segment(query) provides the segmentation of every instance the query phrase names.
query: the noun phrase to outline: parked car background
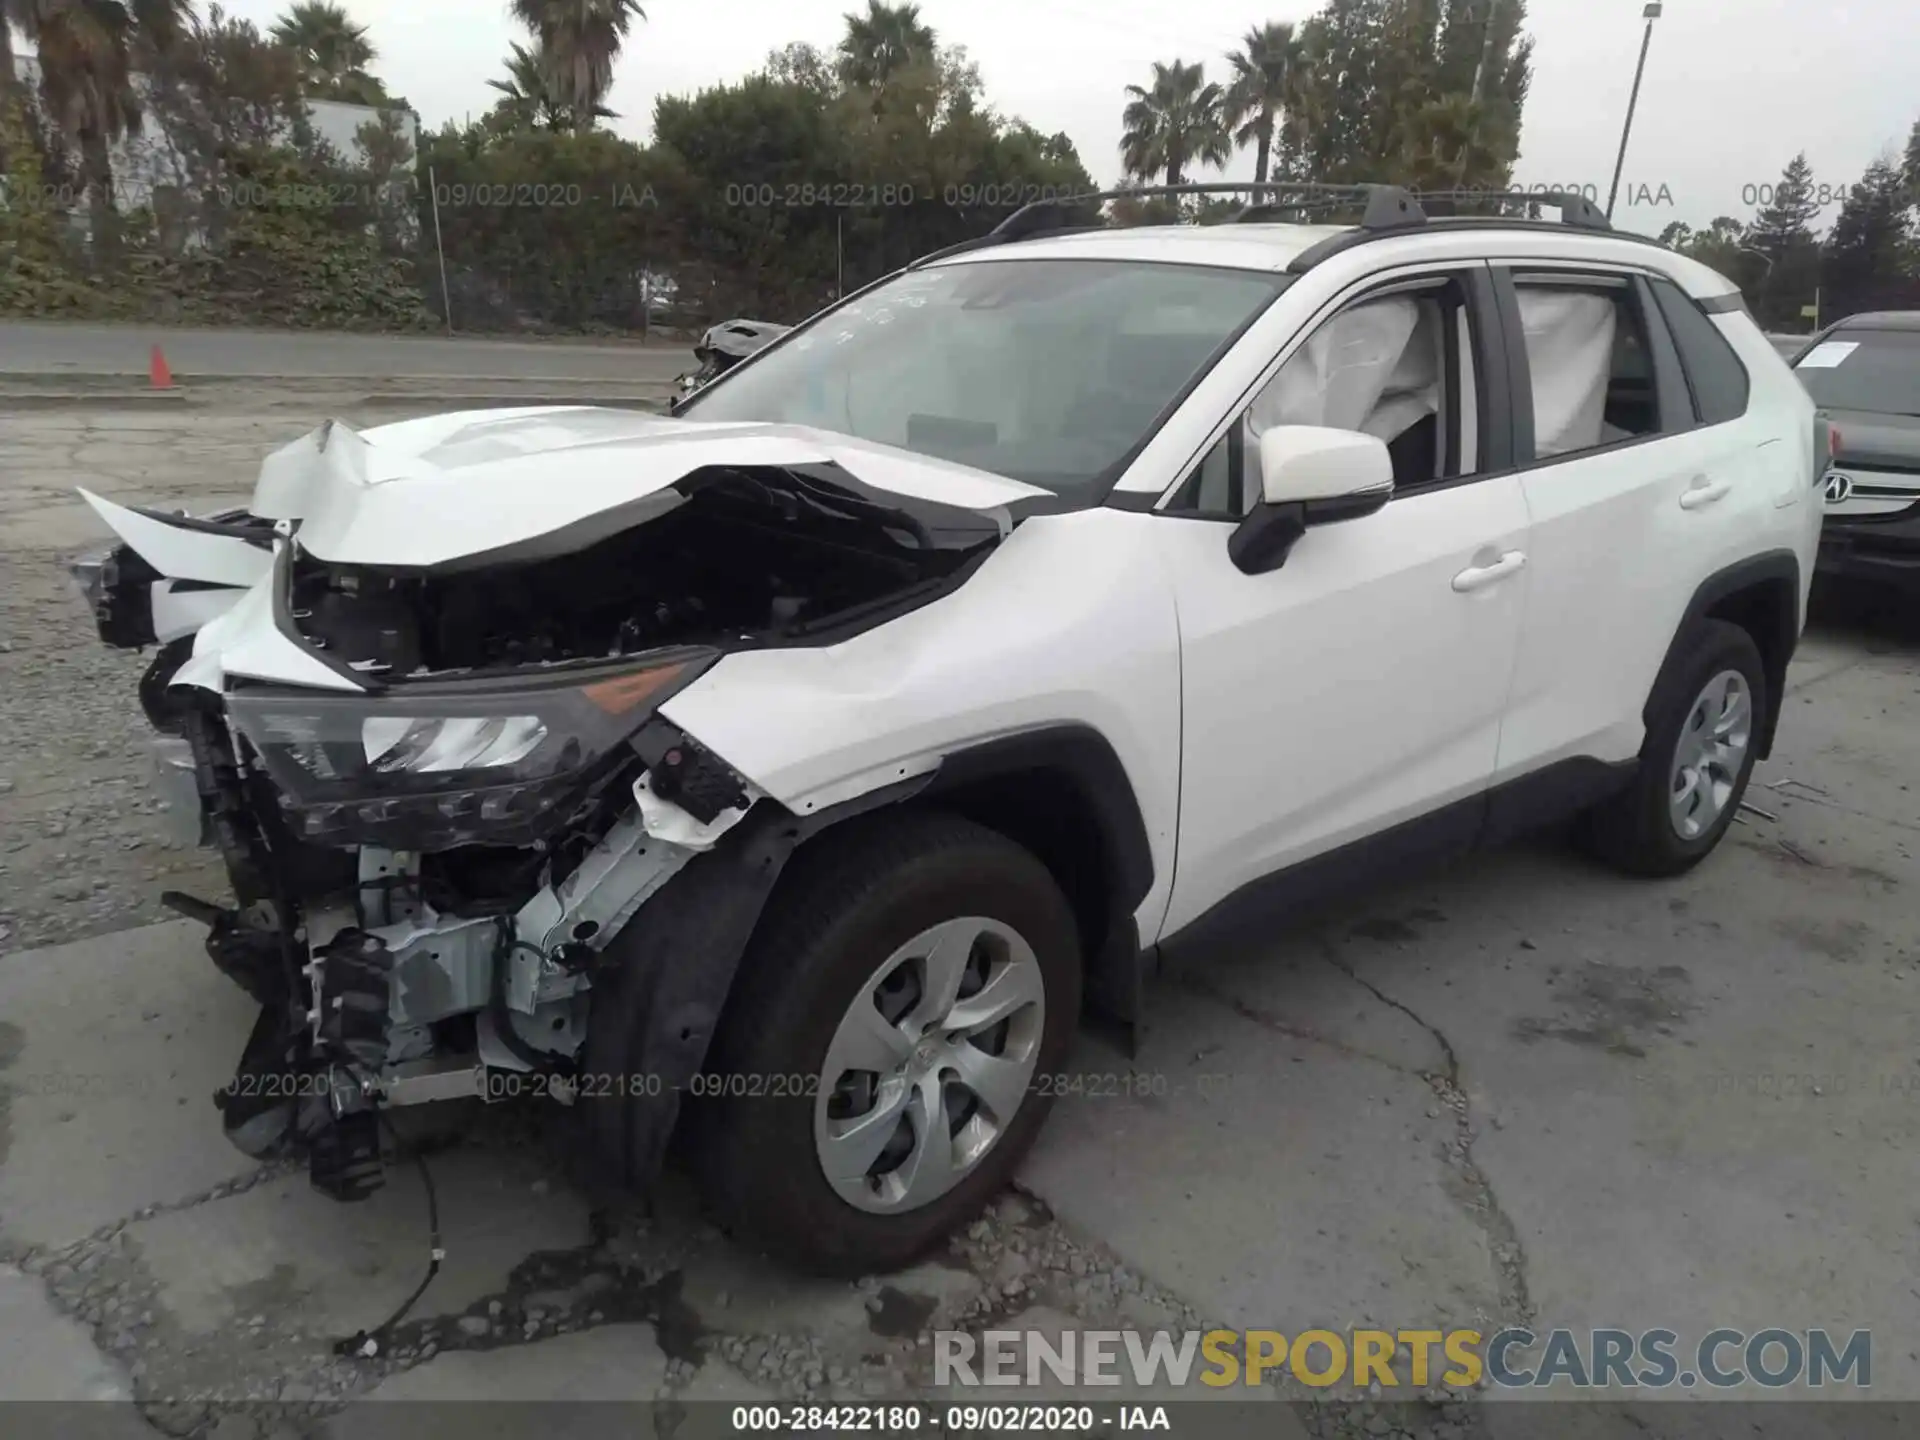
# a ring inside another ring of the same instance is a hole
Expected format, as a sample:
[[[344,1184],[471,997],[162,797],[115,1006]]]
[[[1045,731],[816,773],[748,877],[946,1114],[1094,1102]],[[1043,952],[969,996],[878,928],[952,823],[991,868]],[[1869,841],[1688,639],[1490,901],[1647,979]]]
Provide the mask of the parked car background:
[[[1920,310],[1857,314],[1824,329],[1793,356],[1794,372],[1835,426],[1835,454],[1822,484],[1826,513],[1818,566],[1821,573],[1865,580],[1920,596]]]

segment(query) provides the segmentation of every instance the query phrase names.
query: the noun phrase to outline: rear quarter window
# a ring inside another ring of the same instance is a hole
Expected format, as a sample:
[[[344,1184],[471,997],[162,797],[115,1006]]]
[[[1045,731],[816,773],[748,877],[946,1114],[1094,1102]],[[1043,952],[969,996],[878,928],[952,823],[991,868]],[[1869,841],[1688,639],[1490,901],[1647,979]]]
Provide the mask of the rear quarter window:
[[[1709,426],[1737,419],[1746,414],[1751,384],[1743,363],[1709,316],[1672,282],[1657,278],[1651,281],[1656,299],[1680,355],[1698,421]]]

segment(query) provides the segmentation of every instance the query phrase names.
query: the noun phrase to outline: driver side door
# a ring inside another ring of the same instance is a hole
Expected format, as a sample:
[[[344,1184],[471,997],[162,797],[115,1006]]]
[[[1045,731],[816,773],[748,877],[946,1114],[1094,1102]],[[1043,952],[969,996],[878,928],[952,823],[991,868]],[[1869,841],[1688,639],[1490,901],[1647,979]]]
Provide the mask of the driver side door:
[[[1184,483],[1160,503],[1158,541],[1175,592],[1182,638],[1182,782],[1175,875],[1163,939],[1201,919],[1238,919],[1283,905],[1375,859],[1388,865],[1472,842],[1479,830],[1514,670],[1526,597],[1527,506],[1511,466],[1506,369],[1487,268],[1465,266],[1371,282],[1291,344]],[[1257,433],[1272,423],[1319,423],[1362,430],[1388,442],[1395,468],[1395,496],[1373,515],[1307,529],[1277,570],[1248,575],[1228,560],[1228,540],[1260,494]]]

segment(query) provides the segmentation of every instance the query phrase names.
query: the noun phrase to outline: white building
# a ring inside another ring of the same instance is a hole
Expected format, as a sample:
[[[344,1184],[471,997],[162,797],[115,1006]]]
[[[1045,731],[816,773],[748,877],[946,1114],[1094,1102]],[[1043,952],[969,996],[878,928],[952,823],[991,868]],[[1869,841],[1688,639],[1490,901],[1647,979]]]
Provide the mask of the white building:
[[[116,145],[111,155],[117,204],[125,210],[152,203],[156,193],[166,188],[183,188],[191,182],[188,167],[150,115],[141,135]],[[365,161],[366,155],[358,137],[363,126],[379,122],[382,113],[377,108],[328,100],[307,101],[308,114],[317,137],[325,141],[349,163]],[[36,56],[29,53],[16,55],[16,70],[23,85],[37,94],[41,74]],[[413,154],[418,156],[419,118],[407,110],[388,111],[402,128]],[[409,179],[413,161],[408,161]],[[145,83],[136,77],[136,86]]]

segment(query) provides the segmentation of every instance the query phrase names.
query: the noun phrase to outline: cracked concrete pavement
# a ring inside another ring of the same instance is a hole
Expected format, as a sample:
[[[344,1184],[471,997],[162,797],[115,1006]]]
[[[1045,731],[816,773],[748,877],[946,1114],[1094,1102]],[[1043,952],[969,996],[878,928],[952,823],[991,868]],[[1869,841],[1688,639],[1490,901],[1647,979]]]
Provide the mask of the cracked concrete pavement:
[[[1146,1045],[1132,1062],[1089,1035],[1021,1184],[944,1251],[907,1273],[845,1285],[796,1280],[739,1251],[706,1224],[675,1174],[649,1211],[594,1215],[567,1184],[545,1111],[458,1106],[408,1129],[437,1191],[446,1263],[381,1355],[335,1353],[406,1300],[427,1267],[426,1193],[411,1162],[364,1206],[332,1206],[294,1169],[257,1167],[224,1144],[208,1096],[229,1074],[251,1018],[248,1002],[206,962],[194,926],[163,919],[161,888],[218,893],[218,865],[172,840],[146,779],[134,686],[142,662],[98,647],[63,562],[102,537],[70,487],[195,510],[243,497],[262,450],[306,427],[283,401],[253,410],[0,412],[0,886],[0,1396],[98,1397],[91,1414],[127,1433],[367,1435],[425,1423],[401,1398],[637,1400],[636,1425],[670,1435],[690,1401],[927,1394],[933,1329],[1066,1326],[1335,1328],[1667,1327],[1692,1340],[1717,1326],[1872,1329],[1875,1397],[1920,1400],[1915,1194],[1920,1192],[1920,1055],[1912,1022],[1920,976],[1920,640],[1849,614],[1811,633],[1796,663],[1779,747],[1723,851],[1684,880],[1634,884],[1593,868],[1551,837],[1415,877],[1158,982]],[[1272,1410],[1268,1432],[1505,1437],[1536,1433],[1538,1411],[1435,1392],[1418,1404]],[[1556,1433],[1639,1435],[1646,1419],[1583,1409]],[[1718,1406],[1663,1406],[1657,1434],[1681,1434]],[[447,1413],[450,1431],[492,1433],[465,1409]]]

